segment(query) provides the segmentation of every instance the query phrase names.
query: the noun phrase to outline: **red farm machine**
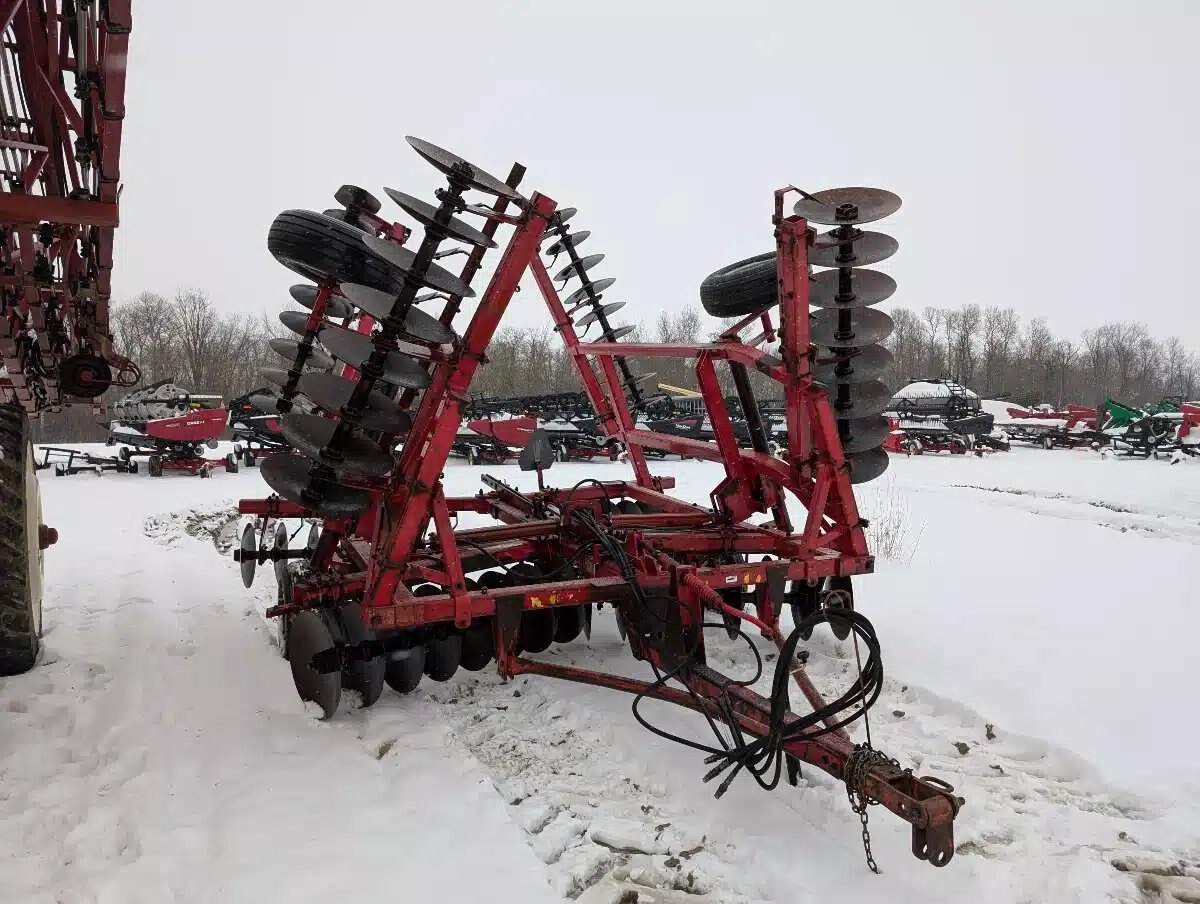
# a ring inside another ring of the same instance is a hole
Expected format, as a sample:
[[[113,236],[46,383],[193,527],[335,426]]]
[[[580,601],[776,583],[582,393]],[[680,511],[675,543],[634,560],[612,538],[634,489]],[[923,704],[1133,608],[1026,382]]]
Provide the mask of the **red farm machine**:
[[[79,401],[94,404],[111,385],[133,385],[140,377],[135,366],[114,351],[108,318],[114,230],[118,223],[119,168],[128,36],[131,28],[130,0],[3,0],[0,4],[0,170],[4,181],[0,188],[0,434],[0,676],[32,668],[40,647],[42,551],[56,540],[56,532],[42,524],[29,417]]]
[[[569,222],[576,212],[537,192],[517,192],[525,170],[517,164],[503,181],[436,145],[411,137],[408,144],[446,178],[433,203],[387,188],[386,195],[423,228],[419,232],[381,217],[381,202],[363,189],[344,185],[333,212],[285,211],[272,224],[267,245],[277,260],[316,284],[291,367],[278,394],[256,396],[255,404],[279,417],[279,432],[296,453],[274,455],[260,466],[273,495],[239,503],[251,520],[235,553],[248,587],[258,564],[272,562],[279,581],[277,604],[269,609],[300,696],[332,718],[346,688],[370,706],[387,685],[399,693],[495,662],[501,676],[541,675],[618,690],[665,701],[699,712],[713,731],[709,744],[695,744],[720,795],[736,776],[748,774],[766,789],[794,778],[805,762],[841,780],[865,827],[868,804],[880,804],[911,825],[913,853],[939,867],[951,860],[958,799],[941,780],[920,777],[845,730],[876,701],[882,679],[879,642],[869,620],[853,608],[852,578],[875,569],[851,485],[877,477],[886,467],[888,389],[877,379],[890,357],[876,344],[891,331],[891,318],[872,307],[895,291],[891,277],[862,267],[888,258],[898,247],[891,237],[858,228],[898,210],[901,199],[882,190],[855,188],[809,194],[788,186],[774,196],[775,250],[716,272],[700,288],[708,311],[739,320],[712,343],[666,345],[619,342],[625,332],[609,323],[601,296],[614,282],[591,275],[603,254],[580,255]],[[550,440],[535,429],[521,451],[521,469],[537,472],[539,490],[522,491],[485,473],[486,492],[448,497],[442,482],[475,374],[523,276],[530,275],[568,349],[603,433],[626,449],[633,477],[546,488],[543,471],[554,457]],[[713,442],[657,432],[636,419],[649,401],[633,361],[658,357],[694,358],[696,379],[715,436]],[[641,680],[537,659],[539,652],[588,632],[598,604],[610,606],[634,656],[648,665],[653,677]],[[837,700],[825,701],[801,666],[797,647],[821,623],[865,648],[861,671]],[[751,630],[779,648],[769,697],[706,663],[704,629],[711,626],[744,638],[760,658]],[[674,478],[651,474],[645,452],[669,452],[721,465],[723,472],[705,507],[673,496]],[[772,456],[752,389],[750,369],[778,384],[786,402],[786,453]],[[748,424],[750,446],[739,446],[717,376],[728,366]],[[315,342],[347,368],[349,374],[303,372]],[[287,549],[287,519],[321,524],[303,549]],[[489,249],[504,246],[482,293],[471,286]],[[328,320],[330,306],[371,319],[373,332]],[[600,325],[599,335],[583,342],[576,329],[581,314]],[[457,274],[437,262],[463,250],[467,259]],[[809,704],[800,712],[789,705],[792,683]],[[457,516],[469,514],[492,524],[460,528]],[[786,633],[779,616],[787,608],[795,626]],[[271,525],[285,542],[270,544]]]

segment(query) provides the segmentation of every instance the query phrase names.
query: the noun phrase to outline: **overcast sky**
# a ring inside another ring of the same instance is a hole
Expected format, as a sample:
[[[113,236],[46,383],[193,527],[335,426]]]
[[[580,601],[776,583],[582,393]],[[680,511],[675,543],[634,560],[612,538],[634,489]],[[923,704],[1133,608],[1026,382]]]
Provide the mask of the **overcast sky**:
[[[118,231],[114,296],[203,288],[223,310],[278,311],[294,278],[266,252],[266,232],[275,213],[289,207],[325,209],[342,182],[361,184],[381,196],[384,185],[427,197],[443,181],[402,142],[408,133],[439,143],[503,178],[514,159],[529,167],[524,187],[581,209],[575,223],[594,232],[585,249],[609,255],[594,273],[618,278],[608,300],[625,300],[631,321],[694,302],[703,276],[728,262],[770,249],[772,191],[789,182],[813,190],[856,184],[889,188],[905,199],[902,211],[879,226],[899,238],[902,250],[886,267],[900,282],[895,306],[1011,305],[1025,317],[1042,316],[1063,336],[1112,319],[1142,319],[1157,336],[1176,334],[1200,351],[1200,295],[1174,252],[1200,244],[1196,108],[1200,1],[878,2],[562,2],[218,0],[145,0],[134,4],[123,154],[122,228]],[[539,298],[518,295],[509,324],[548,322]],[[384,198],[387,216],[405,216]]]

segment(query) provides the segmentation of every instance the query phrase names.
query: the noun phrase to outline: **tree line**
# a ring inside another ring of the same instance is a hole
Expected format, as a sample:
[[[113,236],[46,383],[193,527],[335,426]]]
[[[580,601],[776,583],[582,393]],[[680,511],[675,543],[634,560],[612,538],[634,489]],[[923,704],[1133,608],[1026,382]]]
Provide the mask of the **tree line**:
[[[928,307],[919,312],[902,308],[891,311],[896,328],[886,343],[895,358],[884,379],[893,389],[917,378],[951,377],[989,398],[1005,398],[1024,404],[1077,402],[1091,405],[1110,397],[1135,405],[1152,403],[1165,396],[1200,397],[1200,360],[1176,337],[1159,340],[1140,322],[1112,322],[1083,332],[1078,340],[1055,337],[1042,317],[1023,322],[1012,308],[965,306],[954,309]],[[267,315],[221,314],[203,291],[189,289],[167,296],[146,291],[113,307],[112,320],[117,347],[142,367],[142,385],[169,379],[194,392],[234,397],[263,386],[259,368],[285,365],[267,346],[268,339],[291,334]],[[575,368],[558,334],[548,328],[502,328],[495,335],[470,393],[490,397],[532,395],[581,389]],[[695,343],[713,339],[722,326],[690,305],[637,325],[622,342]],[[102,441],[106,431],[89,407],[83,405],[44,415],[41,425],[35,425],[35,439],[43,442]],[[631,362],[635,373],[656,372],[656,383],[695,389],[693,359],[655,358]],[[760,399],[779,395],[777,386],[759,373],[750,374]],[[726,394],[734,391],[727,368],[718,368]],[[110,405],[129,389],[112,389],[104,398]],[[583,338],[593,338],[599,332],[595,326]]]
[[[895,356],[885,380],[896,389],[914,378],[950,377],[978,392],[982,397],[1008,399],[1025,405],[1078,403],[1094,406],[1109,397],[1133,405],[1147,405],[1166,397],[1181,396],[1188,400],[1200,397],[1200,358],[1188,350],[1178,337],[1155,338],[1144,323],[1132,321],[1110,322],[1083,332],[1078,340],[1056,337],[1041,317],[1023,321],[1012,307],[967,305],[952,309],[926,307],[920,312],[902,308],[890,311],[896,328],[886,343]]]

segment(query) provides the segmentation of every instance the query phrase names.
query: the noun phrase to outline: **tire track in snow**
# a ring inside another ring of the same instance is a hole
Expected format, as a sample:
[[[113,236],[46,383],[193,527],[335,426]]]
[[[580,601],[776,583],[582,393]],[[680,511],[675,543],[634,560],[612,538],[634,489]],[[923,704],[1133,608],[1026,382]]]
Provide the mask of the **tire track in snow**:
[[[1173,540],[1200,545],[1200,520],[1169,513],[1134,509],[1108,502],[1060,493],[1045,493],[1023,489],[961,484],[951,484],[951,488],[972,490],[999,495],[1004,505],[1034,514],[1066,520],[1083,521],[1123,533],[1131,532],[1147,537]]]
[[[634,781],[638,767],[625,763],[592,719],[578,716],[574,703],[541,680],[520,679],[507,683],[491,675],[432,689],[457,740],[486,767],[537,856],[546,864],[551,884],[559,894],[593,904],[639,899],[629,896],[640,891],[642,900],[743,903],[761,900],[761,890],[745,888],[752,871],[743,862],[736,845],[716,840],[690,825],[690,814],[680,809],[653,780]]]

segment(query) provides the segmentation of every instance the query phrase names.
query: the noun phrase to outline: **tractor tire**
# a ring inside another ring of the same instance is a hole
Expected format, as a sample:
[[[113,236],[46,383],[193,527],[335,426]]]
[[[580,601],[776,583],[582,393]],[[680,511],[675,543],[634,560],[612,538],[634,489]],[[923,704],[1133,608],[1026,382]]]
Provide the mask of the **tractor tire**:
[[[700,284],[700,302],[709,315],[720,318],[742,317],[763,312],[778,301],[776,252],[769,252],[733,263],[712,273]]]
[[[148,472],[151,477],[162,477],[163,473],[162,460],[160,456],[156,454],[151,454],[148,459]]]
[[[18,406],[2,405],[0,409],[0,676],[13,675],[25,672],[34,667],[40,647],[42,612],[43,555],[40,542],[41,511],[39,491],[27,417]]]
[[[228,453],[225,458],[225,468],[228,473],[238,473],[239,469],[239,466],[237,458],[233,453]]]
[[[274,220],[268,233],[268,251],[289,269],[315,281],[330,276],[342,282],[361,284],[381,291],[398,294],[403,284],[403,273],[373,253],[362,240],[364,232],[347,224],[313,211],[293,209],[282,212]]]

